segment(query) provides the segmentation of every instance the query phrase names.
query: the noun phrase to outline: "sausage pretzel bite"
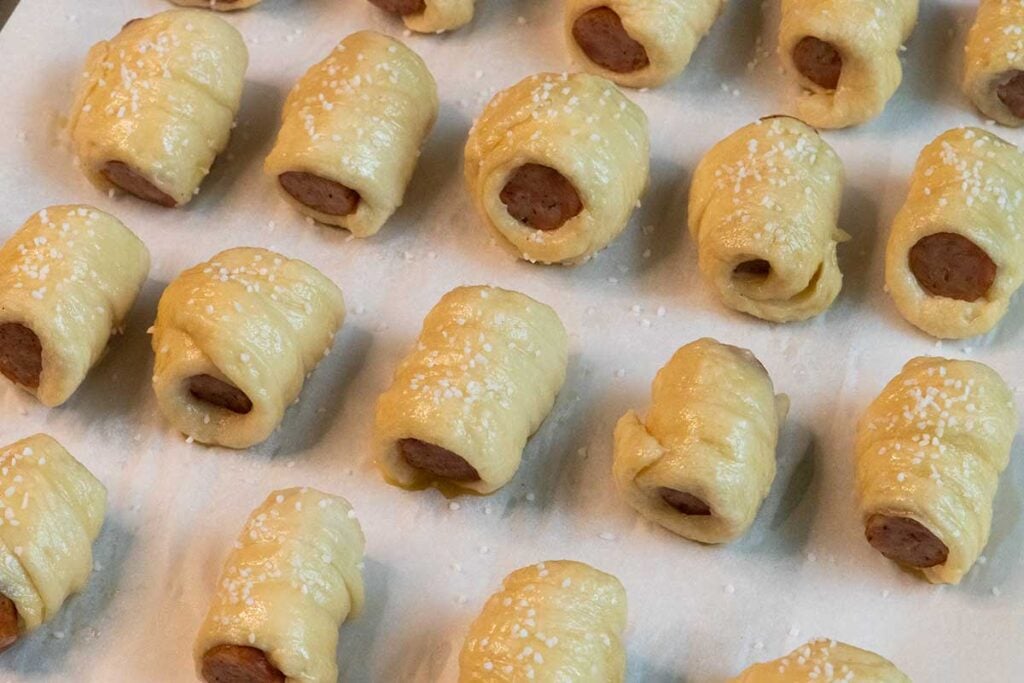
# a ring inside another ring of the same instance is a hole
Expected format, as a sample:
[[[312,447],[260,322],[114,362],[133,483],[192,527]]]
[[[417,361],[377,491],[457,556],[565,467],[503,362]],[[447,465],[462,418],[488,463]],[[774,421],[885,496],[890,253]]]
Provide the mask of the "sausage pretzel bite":
[[[1020,27],[1024,25],[1024,4],[1005,0],[981,0],[974,23],[968,35],[965,53],[964,91],[982,113],[1004,125],[1018,127],[1024,124],[1024,49],[1022,49]]]

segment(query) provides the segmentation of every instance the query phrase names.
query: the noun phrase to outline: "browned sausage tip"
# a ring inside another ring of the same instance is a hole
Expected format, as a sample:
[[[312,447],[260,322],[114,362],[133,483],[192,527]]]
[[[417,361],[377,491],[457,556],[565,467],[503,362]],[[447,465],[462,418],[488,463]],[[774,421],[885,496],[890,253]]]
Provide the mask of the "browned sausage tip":
[[[510,215],[518,221],[535,229],[545,231],[555,230],[582,211],[583,205],[579,195],[572,183],[555,169],[542,165],[530,163],[520,167],[513,172],[500,194],[500,198]]]
[[[909,268],[923,289],[933,295],[971,302],[983,297],[987,294],[997,276],[997,266],[984,250],[962,235],[945,232],[929,235],[919,240],[911,249],[908,256]]]
[[[793,49],[792,57],[797,70],[810,81],[827,90],[834,90],[838,85],[840,78],[843,64],[841,55],[834,45],[811,36],[807,36],[801,39]]]
[[[742,262],[734,268],[734,275],[743,276],[748,276],[752,278],[763,278],[770,274],[771,268],[771,264],[767,260],[761,259],[753,259]]]
[[[38,388],[42,369],[42,349],[40,339],[31,329],[18,323],[0,323],[0,373],[15,383],[30,388]]]
[[[997,94],[999,98],[1010,110],[1013,115],[1018,118],[1024,119],[1024,72],[1020,71],[1013,71],[1004,82],[997,86]]]
[[[398,448],[405,462],[412,467],[442,479],[459,482],[472,482],[481,480],[476,469],[463,458],[452,452],[437,446],[415,439],[407,438],[398,441]]]
[[[692,494],[665,487],[661,487],[658,491],[663,501],[680,513],[691,516],[710,516],[712,513],[710,506],[704,501]]]
[[[370,3],[387,12],[403,16],[420,13],[424,11],[426,6],[425,0],[369,0]]]
[[[17,608],[14,602],[4,595],[0,594],[0,653],[13,645],[17,640],[19,635],[18,628],[18,615]]]
[[[188,386],[190,394],[197,399],[225,409],[238,414],[247,414],[252,410],[253,404],[247,395],[235,386],[206,374],[189,377]]]
[[[298,202],[318,212],[332,216],[346,216],[355,212],[360,202],[359,193],[341,184],[310,173],[302,172],[285,172],[279,176],[278,180],[283,189]]]
[[[869,543],[885,557],[903,565],[921,569],[941,565],[947,561],[949,552],[948,547],[936,536],[922,524],[908,517],[890,515],[874,514],[866,521],[865,534]]]
[[[598,7],[586,12],[575,20],[572,30],[573,38],[586,56],[594,63],[610,71],[617,73],[632,73],[647,67],[650,63],[645,47],[629,35],[622,23],[621,18],[615,11],[608,7]]]
[[[100,171],[107,181],[128,193],[146,201],[170,208],[176,207],[177,203],[173,198],[160,190],[143,175],[121,161],[108,161]]]
[[[256,648],[236,645],[219,645],[208,651],[203,657],[201,669],[202,676],[207,683],[283,683],[287,679],[277,668],[272,665],[264,652]]]

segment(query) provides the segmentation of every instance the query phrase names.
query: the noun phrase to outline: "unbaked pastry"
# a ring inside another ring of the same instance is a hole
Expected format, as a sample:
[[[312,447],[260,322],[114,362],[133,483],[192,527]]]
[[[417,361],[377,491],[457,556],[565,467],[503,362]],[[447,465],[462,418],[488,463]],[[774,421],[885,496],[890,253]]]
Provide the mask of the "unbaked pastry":
[[[920,356],[910,361],[873,402],[859,424],[856,448],[856,477],[862,515],[871,544],[895,561],[919,570],[932,583],[959,583],[979,556],[988,540],[995,492],[1001,472],[1007,467],[1018,423],[1012,393],[998,373],[981,363]]]
[[[391,387],[379,398],[376,411],[375,439],[378,464],[387,480],[404,487],[417,487],[439,482],[487,494],[507,484],[518,469],[526,442],[547,416],[567,374],[568,336],[555,310],[520,293],[491,287],[459,287],[445,295],[426,317],[415,349],[398,367]]]
[[[436,118],[438,109],[437,85],[422,59],[399,41],[376,32],[362,31],[346,37],[327,58],[309,69],[292,90],[284,106],[282,124],[276,143],[266,160],[265,169],[293,207],[321,222],[349,229],[357,238],[375,234],[399,207],[419,157],[420,149]]]
[[[115,217],[86,205],[51,206],[33,215],[0,249],[0,371],[19,386],[33,394],[46,406],[59,406],[71,396],[104,353],[111,334],[117,334],[146,279],[151,261],[145,245]]]
[[[580,562],[561,560],[544,562],[516,570],[504,579],[501,590],[491,596],[471,626],[459,658],[459,683],[492,683],[496,681],[551,683],[620,683],[624,680],[626,660],[623,637],[627,616],[627,598],[622,584],[615,577]]]
[[[963,338],[984,334],[996,326],[1007,311],[1012,296],[1024,281],[1024,226],[1021,213],[1024,206],[1024,155],[1016,146],[978,128],[959,128],[945,132],[924,148],[917,161],[906,202],[894,219],[886,254],[886,286],[902,316],[927,333],[940,338]]]
[[[187,7],[196,7],[207,8],[212,10],[226,12],[246,9],[260,3],[262,0],[170,0],[177,5]]]
[[[768,493],[776,472],[776,449],[779,427],[788,412],[788,397],[776,396],[768,372],[749,351],[704,338],[682,347],[658,373],[652,385],[652,405],[645,422],[632,409],[620,419],[615,429],[613,475],[618,492],[643,516],[681,536],[704,543],[722,543],[738,538],[749,528]]]
[[[910,678],[899,670],[893,663],[874,653],[837,641],[825,639],[816,639],[798,648],[784,657],[770,662],[754,664],[729,683],[838,683],[844,681],[870,683],[911,683]]]
[[[623,231],[647,184],[649,172],[649,144],[647,116],[609,81],[589,74],[541,74],[529,77],[494,97],[471,130],[465,153],[465,176],[479,210],[504,244],[526,260],[545,263],[579,263],[587,260]],[[551,223],[546,215],[514,217],[509,207],[523,208],[519,203],[528,200],[536,206],[536,214],[546,214],[552,194],[558,198],[563,212]]]
[[[364,588],[361,570],[366,541],[348,500],[309,488],[292,488],[273,492],[251,515],[225,564],[213,602],[199,633],[193,650],[199,677],[219,681],[212,673],[241,650],[249,656],[261,656],[286,683],[336,683],[338,676],[336,657],[339,626],[360,613],[364,602]]]
[[[210,12],[181,8],[128,22],[116,37],[96,44],[88,54],[84,75],[71,111],[69,128],[72,145],[81,167],[92,182],[103,189],[120,188],[143,199],[168,207],[189,203],[219,153],[226,147],[239,105],[249,56],[241,35],[231,24]]]
[[[704,157],[695,171],[690,192],[688,216],[689,230],[697,243],[700,270],[728,307],[773,322],[803,320],[823,312],[832,304],[843,284],[837,260],[837,244],[850,238],[837,225],[844,173],[841,159],[813,128],[792,117],[770,117],[742,128],[717,144]]]
[[[1018,127],[1024,124],[1024,4],[1018,0],[980,0],[975,22],[968,35],[965,51],[964,91],[982,113],[1004,125]]]
[[[344,296],[335,284],[309,264],[263,249],[234,247],[184,272],[166,288],[159,302],[152,343],[156,357],[153,384],[162,413],[178,429],[199,442],[243,449],[265,440],[280,423],[287,408],[297,399],[306,377],[329,351],[345,316]]]

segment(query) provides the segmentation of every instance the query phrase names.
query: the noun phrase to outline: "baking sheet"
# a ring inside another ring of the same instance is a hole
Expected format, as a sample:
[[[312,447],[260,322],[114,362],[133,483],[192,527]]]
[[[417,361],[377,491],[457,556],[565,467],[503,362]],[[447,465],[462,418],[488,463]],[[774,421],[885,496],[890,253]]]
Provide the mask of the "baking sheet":
[[[32,212],[52,203],[87,202],[117,215],[143,238],[154,255],[153,270],[122,336],[68,404],[50,411],[5,383],[0,386],[0,444],[43,430],[58,438],[108,486],[111,503],[90,583],[53,621],[0,657],[0,681],[194,681],[190,649],[226,553],[248,514],[273,488],[312,484],[352,500],[368,539],[366,614],[343,627],[338,657],[343,681],[451,681],[457,677],[457,654],[470,621],[507,573],[524,564],[563,557],[586,561],[621,578],[630,596],[629,681],[721,682],[753,660],[777,657],[813,636],[829,635],[890,656],[917,682],[1006,683],[1024,672],[1024,455],[1020,439],[1000,490],[986,556],[959,587],[933,587],[895,568],[864,543],[853,494],[852,450],[856,418],[908,358],[922,353],[979,359],[1000,370],[1020,397],[1024,390],[1024,302],[1018,301],[996,332],[969,342],[937,344],[902,321],[882,290],[884,241],[919,149],[954,124],[984,124],[957,89],[961,50],[975,2],[926,0],[905,57],[906,79],[881,119],[853,130],[825,134],[845,162],[848,177],[840,223],[854,238],[840,249],[846,287],[830,312],[804,324],[772,325],[725,310],[699,278],[693,241],[684,232],[689,175],[711,144],[760,115],[792,111],[793,88],[782,78],[774,51],[779,3],[733,0],[681,78],[659,90],[631,94],[651,116],[652,184],[628,231],[591,263],[572,269],[518,263],[497,246],[474,212],[462,180],[461,152],[471,121],[494,92],[533,72],[570,68],[561,33],[562,3],[551,0],[480,0],[475,23],[449,36],[407,36],[438,78],[442,111],[401,210],[377,237],[360,242],[342,231],[308,224],[279,199],[260,169],[275,133],[281,104],[293,82],[347,33],[369,27],[402,37],[404,28],[360,0],[268,0],[251,10],[225,16],[246,35],[252,58],[236,134],[194,203],[174,212],[96,191],[72,165],[62,126],[87,49],[131,19],[169,8],[161,0],[23,0],[0,36],[0,236],[6,239]],[[369,445],[374,400],[413,341],[426,312],[446,290],[463,283],[488,283],[517,289],[555,306],[571,333],[570,377],[548,421],[530,443],[517,478],[495,496],[449,501],[434,491],[412,493],[386,486],[373,467]],[[273,438],[246,453],[189,445],[160,419],[149,384],[152,358],[147,334],[161,289],[182,270],[227,247],[259,245],[310,261],[341,285],[352,312],[335,346]],[[752,348],[794,405],[779,446],[780,473],[750,535],[726,548],[700,547],[645,523],[615,495],[610,476],[612,427],[626,408],[647,409],[651,377],[679,345],[705,335]],[[1020,144],[1024,134],[990,126],[998,134]]]

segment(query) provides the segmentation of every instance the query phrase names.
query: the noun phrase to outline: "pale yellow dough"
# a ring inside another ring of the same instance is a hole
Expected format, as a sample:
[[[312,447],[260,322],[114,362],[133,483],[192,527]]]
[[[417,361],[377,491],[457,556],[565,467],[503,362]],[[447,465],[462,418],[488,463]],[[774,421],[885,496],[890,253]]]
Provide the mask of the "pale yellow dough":
[[[263,249],[234,247],[182,273],[162,294],[151,341],[156,356],[153,384],[161,411],[172,425],[198,442],[245,449],[266,439],[280,423],[287,408],[297,399],[306,377],[329,351],[346,314],[343,297],[337,286],[309,264]],[[238,414],[192,397],[186,380],[202,373],[227,382],[243,391],[253,404],[248,414]]]
[[[199,631],[193,652],[198,672],[205,654],[218,645],[236,645],[260,649],[288,683],[335,683],[338,678],[336,655],[339,628],[344,621],[358,616],[364,604],[364,588],[361,570],[365,546],[364,534],[347,500],[309,488],[292,488],[273,492],[251,515],[224,566],[210,610]]]
[[[886,286],[902,316],[928,334],[942,338],[966,338],[986,333],[995,327],[1006,313],[1012,296],[1024,281],[1024,225],[1021,214],[1024,203],[1024,156],[1018,148],[996,136],[976,128],[957,128],[945,132],[924,148],[917,161],[906,202],[895,217],[888,242],[886,256]],[[942,232],[959,234],[983,249],[997,266],[997,275],[987,294],[973,302],[932,295],[921,286],[909,266],[908,255],[912,247],[924,237]]]
[[[724,543],[740,537],[749,529],[775,477],[778,430],[788,411],[788,397],[775,395],[770,375],[749,351],[704,338],[680,348],[666,366],[659,371],[652,386],[652,405],[645,422],[632,409],[620,419],[615,429],[613,475],[617,490],[641,515],[681,536],[704,543]],[[711,515],[685,515],[671,506],[660,496],[663,487],[695,496],[710,507]]]
[[[425,9],[421,12],[403,17],[403,21],[408,29],[421,33],[441,33],[459,28],[471,22],[473,18],[475,0],[425,0]]]
[[[399,486],[416,487],[431,483],[430,475],[409,465],[399,452],[399,441],[410,437],[445,449],[465,459],[481,475],[478,481],[454,482],[470,491],[491,493],[510,481],[518,469],[526,442],[547,416],[564,381],[567,367],[568,337],[555,310],[520,293],[491,287],[459,287],[445,295],[426,317],[415,349],[397,368],[392,385],[377,401],[375,429],[377,463],[386,478]]]
[[[656,87],[662,85],[683,71],[701,40],[709,31],[725,5],[725,0],[567,0],[565,15],[566,40],[573,57],[584,65],[586,70],[624,86],[633,88]],[[642,69],[628,73],[620,73],[604,68],[590,60],[580,48],[572,34],[574,24],[585,12],[602,7],[610,8],[619,16],[628,35],[644,46],[650,63]]]
[[[705,278],[728,307],[775,323],[803,320],[827,310],[843,286],[837,259],[837,244],[850,238],[837,224],[844,174],[841,159],[814,129],[792,117],[771,117],[744,127],[718,143],[705,155],[695,171],[690,192],[688,215],[689,229],[698,246],[699,266]],[[736,272],[740,263],[765,260],[771,267],[767,275]]]
[[[965,49],[965,68],[963,84],[963,90],[982,113],[1007,126],[1018,127],[1024,124],[1024,119],[1016,117],[998,95],[998,87],[1024,71],[1024,3],[1019,0],[980,0],[975,21],[969,33]]]
[[[465,153],[465,176],[479,211],[505,245],[522,258],[533,262],[574,264],[588,260],[623,231],[649,180],[649,135],[646,114],[607,80],[587,74],[540,74],[527,78],[493,98],[471,130]],[[556,230],[538,231],[512,218],[499,196],[514,171],[529,162],[553,168],[573,184],[583,204],[583,210]]]
[[[931,583],[959,583],[975,562],[988,541],[994,497],[1001,472],[1007,467],[1017,426],[1017,418],[1012,393],[998,373],[981,363],[920,356],[908,362],[869,407],[859,424],[856,448],[856,480],[863,520],[877,514],[908,517],[923,525],[950,549],[945,564],[920,570]]]
[[[260,0],[170,0],[174,4],[186,7],[195,7],[206,8],[217,11],[227,12],[245,9],[249,8],[261,2]]]
[[[863,123],[879,115],[900,84],[903,70],[899,55],[902,44],[909,38],[918,17],[918,0],[782,0],[779,50],[784,66],[805,91],[798,101],[798,113],[801,119],[818,128],[840,128]],[[809,80],[797,70],[792,57],[794,47],[805,37],[813,37],[833,45],[840,53],[843,63],[839,82],[836,90],[827,90]]]
[[[75,392],[91,368],[104,355],[110,335],[118,333],[148,274],[150,259],[146,246],[115,217],[87,205],[61,205],[48,207],[33,215],[0,249],[0,324],[15,323],[30,328],[39,339],[42,349],[42,369],[38,388],[23,387],[47,406],[61,405]]]
[[[625,677],[626,654],[622,640],[627,618],[627,600],[625,590],[617,578],[579,562],[560,560],[544,562],[517,570],[504,579],[501,590],[491,596],[470,629],[459,658],[459,683],[621,683]]]
[[[0,449],[0,593],[14,602],[17,608],[19,634],[29,632],[53,618],[67,598],[84,587],[93,568],[92,545],[103,525],[106,506],[106,491],[102,484],[55,440],[46,434],[37,434]]]
[[[96,44],[88,54],[84,73],[70,116],[70,138],[81,167],[92,182],[105,191],[113,187],[100,173],[106,162],[122,162],[147,178],[149,182],[182,206],[191,200],[218,154],[225,148],[240,102],[248,55],[243,38],[233,26],[211,12],[179,8],[127,23],[116,37]]]
[[[798,648],[784,657],[773,661],[752,665],[729,683],[911,683],[911,679],[891,662],[876,654],[838,641],[823,639],[816,639]]]
[[[360,200],[356,211],[346,216],[329,215],[306,206],[281,189],[282,196],[304,214],[321,222],[349,229],[357,238],[376,234],[403,201],[403,197],[418,160],[421,147],[437,117],[438,103],[436,83],[422,59],[399,41],[373,31],[362,31],[346,37],[326,59],[310,68],[298,82],[287,99],[276,144],[266,160],[265,170],[278,186],[277,176],[286,172],[307,172],[359,192]]]

